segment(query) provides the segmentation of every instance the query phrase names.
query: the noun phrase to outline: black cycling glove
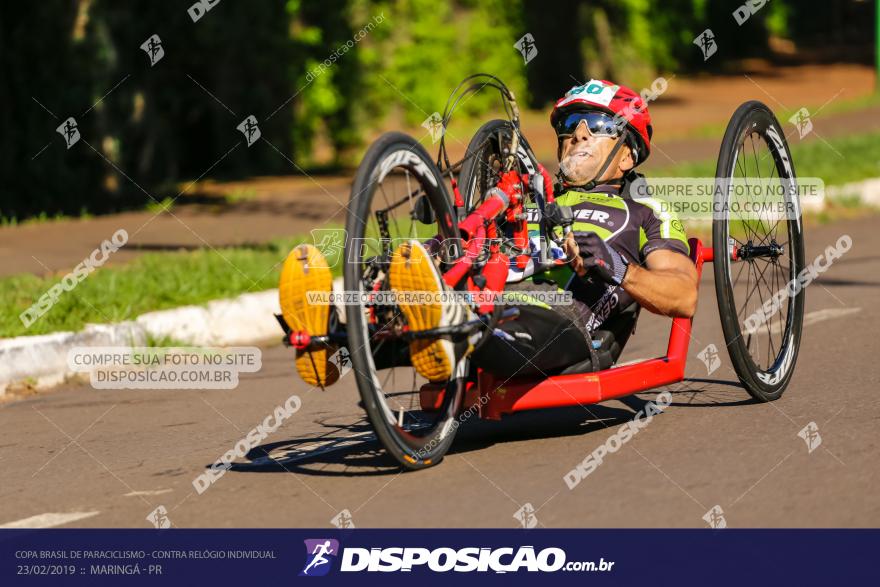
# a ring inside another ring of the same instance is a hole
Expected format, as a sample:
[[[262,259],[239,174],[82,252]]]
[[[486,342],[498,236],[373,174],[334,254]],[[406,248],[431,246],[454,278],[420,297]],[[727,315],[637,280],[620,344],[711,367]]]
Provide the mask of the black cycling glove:
[[[583,261],[583,265],[587,276],[595,276],[610,284],[621,285],[624,279],[629,261],[619,253],[594,232],[576,232],[574,238],[579,250],[579,254]]]

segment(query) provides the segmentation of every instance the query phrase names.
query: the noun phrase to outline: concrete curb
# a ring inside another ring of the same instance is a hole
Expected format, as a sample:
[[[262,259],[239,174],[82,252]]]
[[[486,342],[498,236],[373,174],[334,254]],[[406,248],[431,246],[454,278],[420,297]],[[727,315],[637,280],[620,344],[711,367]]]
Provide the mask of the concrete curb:
[[[19,337],[0,340],[0,396],[12,384],[27,383],[39,389],[57,385],[73,374],[67,366],[67,355],[70,349],[79,346],[133,346],[144,345],[148,339],[166,338],[194,345],[229,346],[256,344],[280,337],[282,333],[273,315],[280,312],[277,289],[245,294],[232,299],[212,301],[203,306],[188,306],[143,314],[135,320],[114,324],[88,324],[82,332],[61,332],[44,335]]]
[[[840,186],[829,186],[826,190],[826,198],[833,199],[837,199],[845,197],[857,197],[862,204],[873,207],[880,207],[880,178],[872,178],[872,179],[844,184]]]
[[[11,385],[27,382],[38,389],[57,385],[73,374],[67,367],[67,352],[75,346],[131,346],[144,345],[149,338],[166,338],[195,345],[229,346],[255,344],[279,337],[281,333],[273,314],[280,312],[277,289],[255,293],[245,294],[232,299],[214,301],[202,306],[188,306],[145,314],[132,321],[107,325],[90,324],[81,332],[64,332],[0,340],[0,396]],[[856,196],[865,205],[880,208],[880,177],[826,188],[826,197],[818,207],[804,206],[806,210],[821,211],[825,200]]]
[[[839,185],[829,186],[825,189],[825,197],[820,201],[805,202],[803,206],[803,211],[816,212],[820,212],[825,209],[827,201],[830,201],[853,197],[859,200],[863,205],[875,208],[880,208],[880,178],[872,178],[866,180]]]

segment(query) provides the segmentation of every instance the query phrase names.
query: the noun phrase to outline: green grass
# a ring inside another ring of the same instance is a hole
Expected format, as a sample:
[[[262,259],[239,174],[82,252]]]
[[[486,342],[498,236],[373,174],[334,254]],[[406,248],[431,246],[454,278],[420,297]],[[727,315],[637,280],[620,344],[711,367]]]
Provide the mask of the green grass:
[[[0,303],[5,310],[0,317],[0,337],[41,334],[59,331],[79,331],[88,323],[107,323],[133,319],[146,312],[206,302],[276,287],[281,263],[295,244],[312,240],[309,236],[276,240],[260,246],[166,253],[147,253],[124,265],[99,268],[69,292],[63,292],[54,306],[27,329],[18,316],[63,278],[64,273],[46,277],[23,274],[0,279]],[[880,132],[833,139],[828,144],[819,140],[792,144],[793,159],[799,177],[821,177],[828,186],[880,176]],[[650,175],[654,177],[714,176],[715,158],[700,161],[652,170]],[[834,207],[841,214],[852,214],[858,203],[845,198]],[[394,232],[407,233],[410,227],[404,221]],[[330,258],[336,275],[341,271],[341,264]]]
[[[795,169],[799,177],[817,177],[822,179],[827,186],[843,184],[871,178],[880,177],[880,132],[845,137],[840,137],[825,142],[815,139],[806,143],[790,142]],[[805,213],[805,220],[809,223],[825,224],[870,213],[870,209],[854,196],[845,196],[827,201],[824,211]],[[695,161],[651,170],[649,177],[713,177],[715,173],[716,158]],[[711,223],[685,222],[689,236],[698,236],[706,242],[711,238]]]
[[[169,211],[174,207],[175,199],[170,197],[166,197],[159,201],[152,200],[145,205],[145,209],[151,213],[157,214]]]
[[[265,245],[167,253],[147,253],[124,265],[98,268],[71,291],[61,293],[56,304],[26,329],[18,316],[65,276],[61,273],[47,277],[23,274],[0,279],[0,303],[4,309],[0,319],[0,337],[42,334],[59,331],[79,331],[88,323],[109,323],[133,319],[147,312],[231,297],[248,292],[256,292],[276,287],[281,264],[292,247],[299,242],[311,241],[308,237],[275,240]],[[330,257],[336,275],[341,271],[341,263]]]
[[[880,132],[844,137],[840,137],[825,141],[814,139],[800,144],[796,138],[789,143],[796,173],[801,177],[817,177],[822,179],[826,185],[837,185],[880,176]],[[713,177],[715,172],[716,158],[653,169],[649,175],[656,177]]]
[[[822,108],[817,116],[823,117],[833,114],[841,114],[861,110],[875,106],[880,105],[880,96],[873,94],[869,94],[854,99],[833,101]],[[676,135],[676,138],[713,138],[723,136],[728,122],[716,122],[703,125],[688,131],[683,135]],[[790,118],[799,111],[799,108],[774,111],[777,118],[783,126],[787,125]],[[820,109],[821,104],[808,104],[804,106],[812,113]]]
[[[0,337],[35,335],[61,331],[79,331],[88,323],[109,323],[131,320],[144,313],[206,302],[277,287],[282,262],[293,247],[300,242],[313,242],[312,235],[273,240],[264,245],[165,253],[146,253],[127,264],[98,268],[68,292],[61,292],[56,303],[26,329],[19,316],[64,279],[65,273],[44,277],[24,273],[0,279],[0,302],[5,311],[0,317]],[[343,230],[340,226],[327,225],[314,235],[315,243],[325,254],[335,277],[342,273],[342,251],[331,255],[326,248],[344,244]],[[390,224],[391,235],[395,238],[411,235],[412,221],[407,218]],[[417,236],[427,238],[436,232],[426,225],[415,225]],[[162,340],[149,340],[146,346],[165,346],[178,341]],[[367,251],[377,248],[374,242]]]
[[[39,224],[64,220],[69,220],[75,218],[84,219],[88,219],[93,217],[86,208],[82,208],[79,214],[75,216],[71,216],[58,213],[50,215],[43,211],[38,215],[20,219],[16,216],[4,216],[0,210],[0,227],[12,227],[22,225]]]
[[[225,201],[232,204],[249,201],[256,198],[256,191],[252,188],[238,188],[228,192],[225,196]]]

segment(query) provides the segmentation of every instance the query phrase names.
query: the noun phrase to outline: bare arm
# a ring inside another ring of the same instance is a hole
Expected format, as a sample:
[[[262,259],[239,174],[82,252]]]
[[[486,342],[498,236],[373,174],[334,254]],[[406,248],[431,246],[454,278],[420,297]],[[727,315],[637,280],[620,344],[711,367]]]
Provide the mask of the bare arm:
[[[654,313],[672,317],[693,317],[696,309],[698,283],[696,269],[689,258],[677,252],[660,249],[649,253],[646,258],[646,269],[633,262],[628,265],[622,286],[642,306]],[[571,268],[581,277],[587,274],[578,246],[572,233],[566,236],[563,246]]]
[[[692,261],[680,253],[667,250],[657,250],[646,256],[646,268],[633,263],[628,266],[622,287],[642,306],[654,313],[674,317],[692,317],[696,310],[698,282],[696,270]]]

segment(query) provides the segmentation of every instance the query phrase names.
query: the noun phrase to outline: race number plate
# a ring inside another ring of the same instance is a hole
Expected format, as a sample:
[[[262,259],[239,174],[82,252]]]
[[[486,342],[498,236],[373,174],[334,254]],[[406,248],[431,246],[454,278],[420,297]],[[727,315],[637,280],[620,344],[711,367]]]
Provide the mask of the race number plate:
[[[619,89],[619,85],[609,85],[600,80],[592,79],[586,84],[572,89],[569,93],[569,97],[573,99],[584,99],[596,104],[607,107]]]

